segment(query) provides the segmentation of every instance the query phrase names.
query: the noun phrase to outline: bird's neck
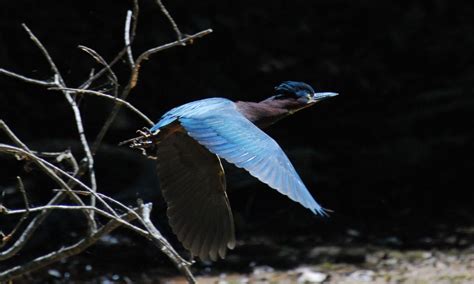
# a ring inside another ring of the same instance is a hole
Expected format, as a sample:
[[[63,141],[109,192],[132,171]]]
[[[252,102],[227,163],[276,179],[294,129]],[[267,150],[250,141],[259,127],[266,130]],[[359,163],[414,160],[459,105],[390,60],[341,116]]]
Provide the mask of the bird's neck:
[[[238,101],[235,103],[239,111],[248,119],[260,128],[264,128],[269,126],[281,119],[292,113],[292,101],[278,100],[267,99],[258,103],[252,102]]]

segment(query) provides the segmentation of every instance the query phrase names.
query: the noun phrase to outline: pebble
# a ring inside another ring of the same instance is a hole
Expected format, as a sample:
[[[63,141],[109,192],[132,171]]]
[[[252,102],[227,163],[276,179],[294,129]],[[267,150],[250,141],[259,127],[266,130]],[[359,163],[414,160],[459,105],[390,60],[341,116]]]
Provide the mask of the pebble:
[[[300,268],[296,270],[300,275],[297,280],[298,283],[321,283],[325,281],[328,277],[328,275],[320,272],[314,271],[308,268]]]
[[[369,282],[373,280],[375,275],[375,272],[371,270],[357,270],[359,271],[355,271],[349,275],[349,279],[350,278],[357,281],[364,282]]]
[[[57,278],[61,278],[62,276],[61,272],[60,272],[57,270],[53,269],[49,269],[48,272],[49,275]]]

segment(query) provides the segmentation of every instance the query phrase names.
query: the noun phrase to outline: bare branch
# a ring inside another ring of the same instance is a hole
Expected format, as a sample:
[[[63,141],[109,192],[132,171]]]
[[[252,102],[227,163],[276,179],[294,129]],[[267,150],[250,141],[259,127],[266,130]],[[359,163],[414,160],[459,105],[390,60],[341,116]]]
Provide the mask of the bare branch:
[[[123,48],[123,49],[119,51],[119,53],[115,56],[113,60],[100,70],[93,76],[88,79],[88,80],[78,87],[80,89],[87,89],[90,84],[92,84],[92,82],[96,80],[106,72],[118,62],[126,53],[126,47]]]
[[[95,243],[103,236],[110,233],[122,224],[116,219],[112,219],[105,225],[91,235],[68,247],[65,247],[58,250],[37,258],[26,264],[20,265],[4,271],[0,273],[0,281],[4,281],[11,280],[25,273],[34,271],[67,257],[79,254],[80,253]],[[123,220],[128,223],[130,221],[135,217],[129,213],[120,216],[120,220]]]
[[[63,91],[66,99],[70,105],[73,111],[80,140],[84,151],[86,155],[89,175],[91,184],[91,188],[94,192],[97,191],[97,186],[94,167],[94,163],[93,156],[86,138],[81,115],[78,107],[75,100],[72,97],[68,91]],[[27,32],[32,40],[37,46],[41,51],[47,60],[52,70],[55,75],[55,79],[60,87],[67,87],[64,80],[61,75],[57,67],[49,53],[42,43],[38,39],[25,24],[22,24],[23,27]],[[95,196],[91,196],[90,202],[93,207],[95,204]],[[92,210],[90,213],[90,219],[94,219],[94,213]],[[95,225],[91,229],[92,233],[96,228],[94,221],[91,225]]]
[[[29,209],[30,207],[28,199],[24,186],[23,182],[20,176],[17,176],[17,179],[18,187],[22,195],[26,210],[27,215],[29,213]]]
[[[0,252],[0,261],[2,261],[10,258],[17,254],[24,246],[32,236],[36,230],[42,223],[46,218],[49,215],[50,211],[44,211],[38,215],[31,221],[22,234],[10,248],[4,251]],[[65,197],[65,193],[59,193],[50,200],[49,205],[61,202]]]
[[[109,206],[97,193],[90,188],[79,180],[69,174],[63,170],[47,161],[36,156],[30,152],[24,150],[13,146],[0,143],[0,152],[8,153],[22,156],[32,161],[51,178],[59,184],[72,198],[75,202],[84,207],[85,205],[82,201],[73,191],[70,186],[59,177],[55,172],[58,172],[63,175],[72,180],[81,187],[90,192],[92,196],[99,200],[113,215],[118,216],[114,209]]]
[[[181,45],[185,45],[185,42],[181,42],[182,40],[183,35],[179,29],[176,23],[164,5],[161,0],[155,0],[155,1],[160,8],[162,12],[167,18],[172,26],[172,27],[176,34],[177,38]]]
[[[127,224],[123,224],[127,227],[140,234],[153,242],[176,266],[180,271],[184,273],[190,283],[195,283],[195,280],[189,268],[192,263],[186,261],[179,255],[153,224],[150,219],[152,207],[151,203],[144,204],[140,199],[139,202],[139,214],[137,214],[135,210],[128,207],[116,200],[100,193],[98,193],[101,197],[110,201],[124,209],[130,214],[132,214],[146,228],[146,232],[132,227]],[[47,206],[51,209],[55,208],[60,209],[71,210],[73,206]],[[8,214],[18,214],[23,212],[23,210],[9,211],[7,210]],[[114,217],[103,211],[102,210],[99,214],[112,218]],[[84,191],[74,191],[79,194],[90,194],[90,192]],[[76,208],[80,208],[80,206],[75,206]]]
[[[130,32],[130,43],[132,43],[134,41],[136,33],[138,23],[139,9],[139,5],[138,0],[133,0],[133,6],[131,31]]]
[[[93,67],[89,73],[89,75],[88,80],[94,76],[95,74],[95,70]],[[86,89],[88,89],[90,86],[90,84],[89,84],[84,87]],[[90,83],[92,83],[91,81]]]
[[[100,64],[104,66],[109,74],[109,80],[111,81],[114,91],[114,95],[116,98],[118,94],[119,82],[118,84],[118,79],[115,73],[101,55],[100,55],[94,50],[90,48],[85,46],[79,45],[79,49],[80,49],[87,53],[93,58]],[[87,89],[88,86],[83,88],[83,89]],[[93,76],[89,77],[93,79]],[[89,84],[92,83],[91,81]]]
[[[24,214],[22,216],[18,222],[13,229],[7,236],[3,237],[1,244],[2,246],[7,243],[16,232],[21,226],[28,217],[30,212],[29,202],[25,191],[23,182],[21,178],[22,177],[17,176],[17,187],[18,189],[21,193],[24,201],[25,207],[26,208],[22,214]],[[3,214],[8,214],[8,210],[7,209],[3,207]]]
[[[29,83],[48,87],[55,86],[55,83],[31,78],[6,70],[2,68],[0,68],[0,74],[3,74],[10,77]]]
[[[110,214],[105,211],[93,206],[89,206],[59,205],[44,205],[46,206],[41,206],[30,208],[27,210],[20,209],[12,210],[5,208],[3,213],[7,215],[23,214],[26,212],[35,212],[51,210],[55,210],[74,211],[90,210],[94,211],[100,215],[116,221],[122,225],[138,233],[148,235],[147,231],[144,230],[124,220],[122,220],[120,216],[114,216]],[[134,211],[130,209],[126,211]]]
[[[63,90],[77,93],[94,95],[97,96],[106,98],[116,102],[116,103],[121,104],[122,104],[138,115],[144,120],[145,120],[147,124],[151,126],[154,125],[154,122],[130,103],[126,101],[107,94],[101,92],[89,90],[82,89],[68,88],[57,88],[53,87],[48,89],[53,90]]]
[[[106,66],[100,70],[95,75],[78,87],[80,89],[87,89],[90,84],[104,74],[109,69],[115,65],[127,52],[127,46],[124,46],[113,59],[110,63],[109,63],[103,66]],[[132,21],[130,35],[130,44],[133,43],[135,36],[137,27],[139,11],[139,7],[138,0],[133,0],[133,4]]]
[[[68,163],[71,167],[73,171],[72,171],[74,175],[78,172],[79,168],[77,161],[74,156],[68,148],[67,150],[60,152],[46,152],[30,151],[34,154],[40,157],[53,158],[59,163],[60,163],[64,160],[68,162]]]
[[[157,52],[161,51],[177,46],[181,46],[183,42],[186,43],[188,42],[191,43],[196,39],[204,36],[212,32],[212,29],[208,29],[195,34],[187,36],[183,39],[181,41],[177,41],[160,46],[146,51],[139,56],[135,63],[135,67],[131,75],[129,82],[121,94],[120,99],[125,100],[128,96],[130,92],[135,86],[137,82],[138,78],[139,69],[142,61],[148,59],[149,56]],[[109,116],[98,134],[92,147],[92,153],[96,153],[102,141],[119,111],[121,106],[117,102],[109,115]]]
[[[23,22],[22,26],[26,31],[29,35],[31,39],[37,46],[43,54],[46,59],[48,62],[53,73],[57,75],[59,80],[60,80],[62,85],[64,82],[57,67],[51,57],[49,53],[43,45],[39,40]]]
[[[135,86],[138,79],[139,68],[144,60],[148,60],[151,55],[164,50],[177,46],[183,46],[189,43],[193,43],[195,39],[200,38],[209,34],[212,33],[212,29],[207,29],[192,35],[189,35],[182,39],[178,41],[173,42],[160,46],[150,49],[144,52],[137,58],[136,63],[136,67],[133,72],[132,77],[131,83],[132,88]]]
[[[17,146],[27,151],[31,151],[27,146],[27,145],[22,142],[13,132],[4,121],[0,119],[0,128]]]
[[[6,124],[3,120],[0,120],[0,127],[14,143],[21,148],[17,148],[9,145],[1,144],[0,145],[4,145],[11,149],[22,152],[31,157],[34,162],[49,176],[59,184],[65,189],[68,190],[68,194],[74,201],[80,205],[85,205],[82,201],[72,190],[66,183],[49,168],[44,164],[46,163],[50,165],[54,168],[64,173],[69,176],[71,176],[60,169],[53,165],[45,161],[33,154],[29,148],[16,136]],[[90,225],[94,228],[96,225],[95,221],[92,215],[86,213],[86,216]],[[78,181],[80,183],[83,185],[82,182]]]
[[[126,19],[124,35],[125,45],[127,49],[127,57],[129,65],[132,70],[135,68],[135,63],[133,57],[131,46],[130,37],[130,27],[132,15],[132,11],[128,10]]]
[[[140,214],[143,219],[143,224],[150,233],[151,235],[150,239],[159,247],[162,252],[166,254],[186,277],[189,283],[197,283],[189,268],[192,263],[185,261],[173,248],[169,243],[161,234],[156,228],[153,224],[150,219],[150,215],[152,208],[152,203],[146,204],[140,204]],[[138,203],[142,203],[140,199]]]
[[[140,216],[134,211],[129,207],[118,201],[106,195],[99,192],[97,194],[105,200],[106,200],[118,206],[128,212],[134,214],[136,214],[136,219],[141,220],[142,220],[141,216]],[[75,193],[81,195],[89,195],[92,194],[88,191],[74,190]],[[53,190],[54,191],[59,192],[63,192],[66,190],[61,189]]]
[[[110,197],[97,192],[97,186],[94,169],[94,162],[93,158],[122,105],[130,109],[143,119],[151,126],[154,122],[125,100],[136,85],[139,75],[141,64],[153,54],[177,46],[182,46],[210,33],[210,29],[188,36],[184,37],[173,18],[160,0],[155,0],[158,5],[171,24],[177,36],[177,41],[166,44],[147,50],[134,59],[132,46],[136,33],[139,10],[138,0],[133,0],[133,11],[127,11],[124,32],[125,47],[117,54],[113,60],[109,63],[94,50],[86,47],[79,46],[103,66],[95,75],[93,69],[87,80],[78,89],[68,88],[58,68],[46,48],[25,24],[22,25],[32,40],[42,53],[48,62],[53,73],[53,80],[47,81],[32,79],[0,68],[0,73],[30,83],[47,87],[62,92],[73,111],[76,126],[85,156],[80,166],[70,152],[54,153],[33,152],[15,136],[4,122],[0,119],[0,126],[19,147],[4,144],[0,144],[0,152],[14,155],[19,159],[24,159],[32,162],[41,170],[60,186],[60,191],[45,205],[34,207],[30,207],[23,185],[19,178],[19,189],[25,201],[25,209],[9,210],[2,206],[2,214],[22,214],[21,220],[11,234],[15,233],[29,214],[34,213],[34,217],[14,243],[6,251],[0,251],[0,261],[11,257],[20,251],[49,214],[54,210],[78,210],[86,214],[89,224],[89,235],[72,245],[58,250],[37,258],[28,263],[0,272],[0,282],[12,279],[22,274],[33,271],[66,257],[79,253],[94,243],[103,235],[108,233],[119,226],[123,226],[143,236],[154,243],[186,276],[189,282],[196,283],[189,268],[191,264],[181,257],[160,233],[150,220],[150,215],[152,204],[139,203],[139,208],[133,209]],[[76,101],[76,94],[89,94],[99,96],[114,101],[114,106],[91,147],[87,141],[80,111]],[[125,55],[131,70],[129,79],[119,96],[119,85],[117,77],[112,69],[113,65],[120,60]],[[115,96],[87,89],[103,74],[107,74],[110,81],[113,85]],[[53,163],[60,162],[64,159],[68,160],[74,171],[73,176]],[[94,213],[110,220],[105,226],[97,227],[94,217]],[[67,195],[78,205],[65,205],[60,203]],[[83,183],[79,178],[87,172],[89,174],[90,186]],[[118,215],[114,208],[126,210],[126,214]],[[55,158],[57,159],[52,163],[40,157]],[[91,202],[86,205],[81,198],[90,198]],[[130,224],[130,220],[138,220],[138,225]],[[85,191],[77,191],[73,188],[77,186]],[[82,193],[85,197],[79,197]]]

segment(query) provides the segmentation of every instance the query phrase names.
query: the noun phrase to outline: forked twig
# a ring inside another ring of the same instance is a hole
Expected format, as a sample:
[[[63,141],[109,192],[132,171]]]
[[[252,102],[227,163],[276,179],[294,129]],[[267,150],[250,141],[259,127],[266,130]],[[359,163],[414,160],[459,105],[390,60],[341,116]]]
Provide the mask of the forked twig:
[[[97,191],[97,186],[94,167],[94,161],[91,150],[88,143],[86,138],[83,124],[81,114],[76,102],[68,91],[64,91],[63,93],[66,99],[70,105],[74,114],[77,129],[81,143],[87,159],[87,166],[90,178],[91,188],[93,191]],[[23,27],[29,35],[32,40],[37,46],[41,51],[48,62],[54,74],[55,81],[57,84],[57,86],[65,88],[67,87],[63,78],[52,58],[47,50],[41,42],[32,32],[26,25],[27,24],[22,24]],[[91,232],[96,231],[96,226],[95,222],[92,222]],[[91,196],[91,205],[94,206],[96,201],[95,200],[95,196]],[[90,219],[94,220],[94,212],[90,210]]]
[[[153,121],[135,107],[133,105],[126,101],[104,93],[96,91],[80,89],[70,88],[60,88],[54,87],[48,89],[53,90],[64,90],[76,93],[94,95],[100,97],[106,98],[110,100],[114,101],[119,104],[122,104],[142,118],[147,124],[151,126],[154,124]]]
[[[19,265],[7,270],[0,272],[0,281],[11,280],[20,276],[27,272],[32,272],[67,257],[79,254],[86,249],[97,242],[101,237],[111,232],[121,225],[123,224],[117,220],[119,219],[111,219],[108,223],[86,238],[82,239],[76,243],[67,247],[64,247],[58,250],[37,258],[25,264]],[[134,215],[127,213],[119,217],[122,220],[128,222],[134,219]]]
[[[26,220],[28,217],[30,212],[30,208],[28,198],[25,191],[23,182],[21,178],[22,177],[17,176],[17,187],[21,194],[25,205],[25,209],[19,221],[8,235],[4,236],[1,242],[2,246],[6,244],[12,237]],[[5,211],[0,213],[5,214],[8,212],[6,208],[3,207],[2,209]]]
[[[141,66],[152,54],[177,46],[183,46],[212,32],[211,28],[185,37],[161,0],[155,0],[176,33],[177,40],[145,51],[135,59],[133,55],[132,46],[136,34],[139,11],[139,0],[133,0],[133,10],[127,11],[124,30],[125,45],[109,63],[93,49],[83,46],[79,47],[94,58],[103,67],[97,72],[92,69],[87,80],[79,88],[69,88],[48,51],[41,42],[25,24],[22,25],[35,45],[39,48],[49,65],[53,75],[50,80],[38,80],[0,68],[1,74],[26,82],[62,92],[72,110],[78,134],[85,156],[79,165],[70,151],[56,152],[39,152],[30,150],[10,129],[4,121],[0,120],[0,127],[17,147],[0,143],[0,152],[14,155],[17,159],[31,161],[61,188],[47,204],[31,207],[22,180],[18,176],[18,188],[24,200],[24,209],[8,209],[4,206],[0,207],[0,214],[14,215],[21,214],[20,220],[8,236],[5,243],[15,235],[16,241],[0,253],[0,261],[11,258],[19,252],[32,237],[35,232],[52,211],[80,211],[85,214],[88,222],[89,233],[74,244],[49,253],[24,264],[0,272],[0,282],[13,279],[25,273],[33,271],[64,258],[77,254],[93,244],[102,236],[112,231],[119,226],[127,228],[151,241],[166,255],[185,276],[190,283],[196,283],[190,269],[191,263],[181,257],[161,234],[150,220],[151,204],[144,204],[140,200],[138,208],[131,208],[109,196],[97,192],[97,185],[94,168],[94,156],[122,105],[141,117],[150,127],[154,122],[126,100],[132,89],[136,86]],[[88,94],[105,98],[114,102],[113,108],[91,147],[86,138],[82,117],[76,100],[77,94]],[[120,90],[119,80],[111,67],[125,57],[130,67],[130,76],[124,88]],[[147,129],[131,143],[144,151],[149,147],[153,147],[155,133],[150,133]],[[113,87],[113,96],[90,88],[104,74],[108,74],[108,79]],[[66,160],[72,169],[73,175],[57,166],[62,160]],[[95,215],[108,221],[105,225],[97,225]],[[90,187],[79,179],[88,172]],[[16,234],[31,215],[33,219],[27,224],[20,234]],[[76,204],[74,205],[61,203],[67,196]],[[90,198],[90,203],[86,205],[81,198]],[[116,210],[120,212],[126,211],[124,215],[119,215]],[[135,219],[135,224],[130,223]]]

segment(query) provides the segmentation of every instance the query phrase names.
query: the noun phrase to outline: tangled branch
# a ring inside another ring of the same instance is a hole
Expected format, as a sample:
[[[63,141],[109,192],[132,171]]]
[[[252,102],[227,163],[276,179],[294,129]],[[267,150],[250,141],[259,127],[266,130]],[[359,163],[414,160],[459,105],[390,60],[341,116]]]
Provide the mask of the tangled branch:
[[[32,41],[41,52],[51,70],[51,76],[47,81],[33,78],[0,68],[0,74],[62,94],[66,100],[73,114],[77,135],[84,156],[78,159],[69,151],[47,152],[32,150],[0,118],[0,130],[10,139],[11,143],[0,143],[0,153],[13,156],[21,161],[31,163],[54,182],[59,189],[52,189],[53,196],[46,204],[31,206],[26,189],[21,177],[17,177],[17,191],[23,199],[23,208],[12,209],[0,204],[0,216],[19,216],[17,223],[7,235],[0,235],[0,261],[13,258],[22,250],[52,211],[69,212],[79,211],[84,215],[88,230],[79,240],[72,244],[63,244],[62,247],[27,262],[0,272],[0,282],[11,280],[51,264],[65,258],[76,255],[93,245],[103,236],[110,233],[119,227],[124,227],[142,236],[157,246],[184,275],[190,283],[194,283],[195,279],[190,270],[191,263],[183,259],[157,229],[150,219],[152,204],[139,201],[133,208],[111,197],[99,192],[96,175],[94,157],[120,109],[124,106],[143,120],[148,125],[153,125],[153,121],[146,115],[127,101],[127,98],[138,82],[140,69],[144,61],[154,54],[178,46],[185,46],[212,32],[211,28],[191,35],[183,34],[161,0],[155,0],[161,11],[168,20],[176,34],[176,41],[151,48],[134,58],[133,43],[136,34],[139,12],[139,0],[133,0],[133,8],[126,13],[124,32],[124,46],[109,63],[94,49],[80,45],[80,49],[90,55],[101,67],[97,72],[92,68],[87,80],[77,87],[67,86],[65,79],[45,46],[26,24],[22,25]],[[76,99],[78,94],[89,95],[104,98],[113,103],[113,107],[93,142],[87,138],[83,117]],[[113,69],[114,65],[124,59],[130,69],[129,78],[122,87]],[[92,88],[96,82],[105,76],[112,89],[109,94]],[[59,165],[64,162],[71,171],[66,171]],[[88,176],[87,182],[80,181],[84,174]],[[107,220],[105,222],[97,222],[98,218]]]

